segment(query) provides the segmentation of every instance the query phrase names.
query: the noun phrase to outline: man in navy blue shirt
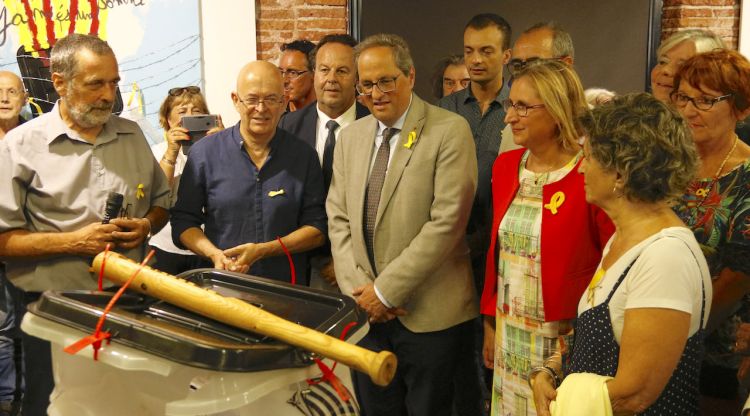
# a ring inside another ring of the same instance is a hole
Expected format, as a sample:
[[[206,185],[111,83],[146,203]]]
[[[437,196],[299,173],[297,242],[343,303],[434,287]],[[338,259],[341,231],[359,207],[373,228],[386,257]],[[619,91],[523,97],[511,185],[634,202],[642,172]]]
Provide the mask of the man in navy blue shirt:
[[[277,126],[283,110],[283,83],[278,67],[266,62],[256,61],[246,65],[240,72],[232,99],[241,119],[237,125],[200,141],[193,146],[182,176],[177,201],[172,211],[172,234],[175,245],[189,249],[199,255],[209,259],[215,268],[241,272],[286,281],[290,280],[290,268],[281,243],[290,251],[302,285],[307,283],[307,251],[323,244],[325,240],[326,220],[323,178],[317,154],[311,147]]]

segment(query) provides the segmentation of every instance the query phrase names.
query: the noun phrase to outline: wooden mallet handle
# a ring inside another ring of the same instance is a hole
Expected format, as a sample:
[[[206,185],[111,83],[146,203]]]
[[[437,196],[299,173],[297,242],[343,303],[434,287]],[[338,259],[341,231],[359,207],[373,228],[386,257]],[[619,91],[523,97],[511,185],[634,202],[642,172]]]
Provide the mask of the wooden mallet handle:
[[[374,352],[286,320],[243,301],[235,298],[226,297],[160,271],[144,266],[135,278],[129,288],[165,301],[185,309],[230,325],[280,340],[289,344],[341,362],[350,367],[369,375],[374,383],[381,386],[387,386],[395,374],[397,363],[396,355],[388,351]],[[103,276],[112,282],[123,285],[141,265],[117,253],[108,252]],[[105,253],[100,253],[94,258],[93,265],[94,270],[100,270]]]

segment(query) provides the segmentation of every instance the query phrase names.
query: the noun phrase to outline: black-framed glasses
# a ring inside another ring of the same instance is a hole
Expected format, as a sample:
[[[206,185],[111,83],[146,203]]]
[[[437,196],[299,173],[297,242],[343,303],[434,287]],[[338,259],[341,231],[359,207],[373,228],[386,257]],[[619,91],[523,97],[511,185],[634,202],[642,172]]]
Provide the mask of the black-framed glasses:
[[[168,90],[168,94],[171,96],[176,96],[174,97],[180,96],[186,92],[190,93],[191,94],[198,94],[201,92],[200,87],[196,86],[188,86],[184,87],[180,87],[172,88]]]
[[[718,97],[712,98],[703,97],[693,98],[681,92],[675,91],[670,94],[670,98],[673,104],[679,108],[683,108],[687,106],[688,102],[692,102],[693,106],[697,109],[703,111],[708,111],[717,103],[726,100],[734,95],[733,93],[723,95]]]
[[[562,57],[548,58],[531,57],[525,60],[515,58],[510,60],[507,65],[509,71],[513,76],[517,76],[520,72],[528,66],[533,65],[540,64],[545,62],[556,61],[562,59]]]
[[[460,87],[465,88],[469,87],[470,82],[470,78],[465,78],[458,80],[453,79],[449,78],[443,78],[443,86],[450,88],[454,88],[457,84],[462,86]]]
[[[254,96],[249,97],[243,100],[238,98],[238,101],[244,105],[249,108],[258,106],[261,104],[265,104],[266,107],[271,108],[275,108],[283,103],[283,97],[272,95],[261,98]]]
[[[286,69],[280,69],[281,76],[284,78],[288,78],[292,80],[296,79],[302,75],[310,71],[306,70],[302,70]]]
[[[545,104],[528,105],[520,102],[518,103],[513,103],[510,99],[506,99],[502,101],[502,105],[506,113],[512,108],[515,110],[516,114],[520,117],[526,117],[528,114],[528,110],[538,108],[545,107]]]
[[[375,86],[378,88],[381,93],[388,93],[394,91],[396,88],[396,80],[401,75],[400,73],[393,77],[388,77],[379,79],[376,83],[374,83],[367,81],[359,83],[355,86],[358,92],[363,95],[370,96],[372,93]]]

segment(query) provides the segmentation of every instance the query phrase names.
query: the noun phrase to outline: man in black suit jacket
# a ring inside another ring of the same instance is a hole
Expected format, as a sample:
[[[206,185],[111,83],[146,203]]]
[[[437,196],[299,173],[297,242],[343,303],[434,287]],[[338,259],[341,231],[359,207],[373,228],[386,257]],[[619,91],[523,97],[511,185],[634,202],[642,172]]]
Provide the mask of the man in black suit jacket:
[[[300,110],[285,114],[279,123],[279,127],[293,134],[316,149],[323,169],[326,193],[330,184],[332,174],[333,152],[336,140],[343,127],[358,119],[371,114],[367,108],[356,101],[356,70],[353,47],[358,43],[351,36],[343,34],[326,35],[310,54],[310,60],[314,70],[314,84],[317,100]],[[317,251],[311,262],[312,266],[310,285],[319,286],[319,276],[328,281],[331,287],[336,282],[329,244]]]

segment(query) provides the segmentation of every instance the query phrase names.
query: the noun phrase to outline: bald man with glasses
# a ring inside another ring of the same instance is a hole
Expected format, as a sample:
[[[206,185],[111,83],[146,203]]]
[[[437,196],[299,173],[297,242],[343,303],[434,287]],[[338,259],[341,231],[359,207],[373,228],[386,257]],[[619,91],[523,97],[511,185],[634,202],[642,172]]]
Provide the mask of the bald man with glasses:
[[[299,139],[277,126],[284,108],[282,75],[276,65],[255,60],[243,67],[238,77],[236,91],[230,95],[241,119],[239,123],[193,145],[180,182],[177,201],[171,212],[172,238],[177,247],[188,249],[205,258],[208,267],[236,271],[289,282],[291,278],[289,264],[283,248],[290,250],[300,284],[307,284],[308,251],[324,244],[326,231],[325,198],[322,172],[315,150],[306,145],[300,145]]]

